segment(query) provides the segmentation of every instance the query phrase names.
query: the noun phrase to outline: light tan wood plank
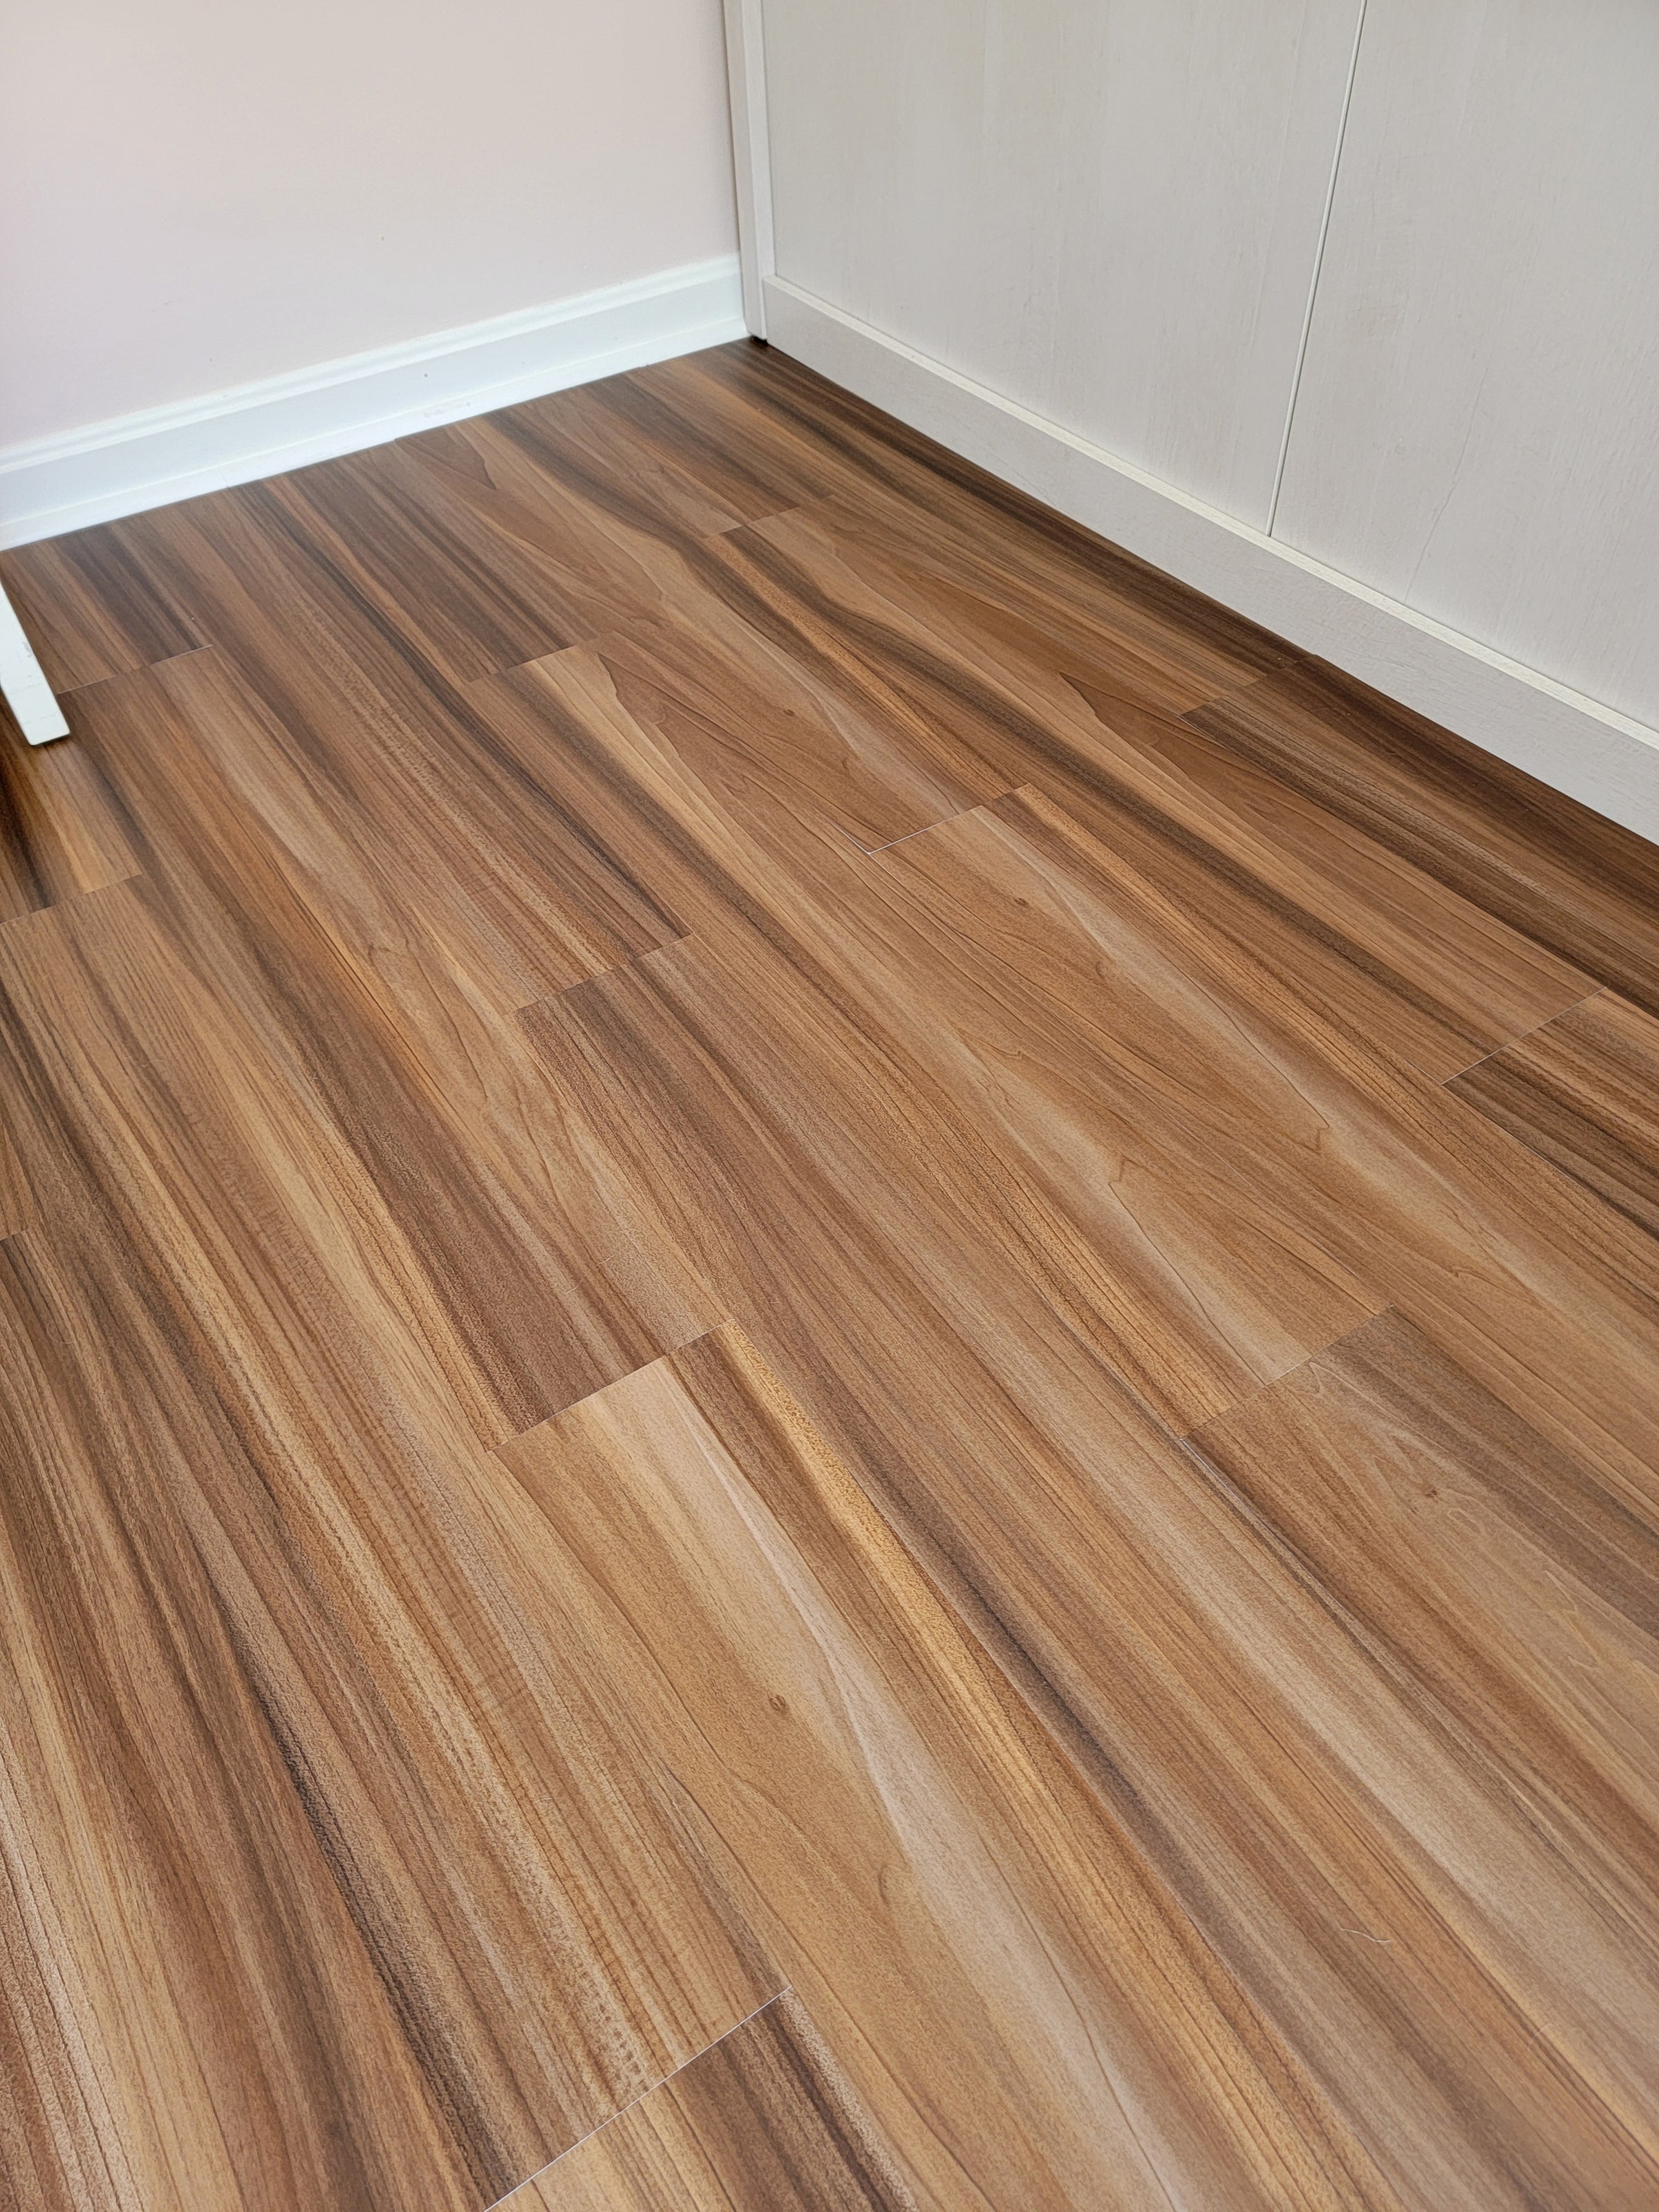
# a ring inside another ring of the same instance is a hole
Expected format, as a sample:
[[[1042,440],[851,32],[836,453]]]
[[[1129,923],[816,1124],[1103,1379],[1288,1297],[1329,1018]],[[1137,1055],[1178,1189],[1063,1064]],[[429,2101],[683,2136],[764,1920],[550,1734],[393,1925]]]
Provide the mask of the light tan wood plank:
[[[752,1891],[769,1942],[924,2204],[947,2205],[1388,2204],[1391,2196],[1222,1972],[1169,1894],[958,1624],[742,1336],[729,1329],[650,1368],[503,1449],[524,1495],[501,1510],[503,1547],[530,1560],[538,1518],[557,1551],[548,1587],[586,1624],[614,1688],[659,1751],[745,1896]]]

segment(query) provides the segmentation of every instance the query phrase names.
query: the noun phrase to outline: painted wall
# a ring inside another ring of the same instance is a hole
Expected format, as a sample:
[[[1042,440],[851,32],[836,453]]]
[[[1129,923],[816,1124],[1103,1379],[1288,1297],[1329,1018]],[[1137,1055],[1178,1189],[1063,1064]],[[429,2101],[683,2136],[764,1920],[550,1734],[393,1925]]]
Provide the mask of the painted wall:
[[[5,146],[0,236],[0,447],[434,332],[736,250],[720,0],[286,0],[276,8],[219,0],[55,0],[0,10],[0,137]]]

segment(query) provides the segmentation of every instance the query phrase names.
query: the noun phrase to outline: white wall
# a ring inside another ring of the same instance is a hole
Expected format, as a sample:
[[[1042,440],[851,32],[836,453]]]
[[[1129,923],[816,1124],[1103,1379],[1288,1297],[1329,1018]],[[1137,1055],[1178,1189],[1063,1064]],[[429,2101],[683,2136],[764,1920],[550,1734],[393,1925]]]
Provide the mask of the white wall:
[[[535,306],[736,250],[719,0],[16,0],[0,13],[0,448]]]
[[[777,269],[805,289],[1188,492],[1266,526],[1355,40],[1359,0],[781,0],[764,11]]]
[[[1376,589],[1638,719],[1659,726],[1659,6],[1652,0],[1370,1],[1275,528],[1277,537]]]

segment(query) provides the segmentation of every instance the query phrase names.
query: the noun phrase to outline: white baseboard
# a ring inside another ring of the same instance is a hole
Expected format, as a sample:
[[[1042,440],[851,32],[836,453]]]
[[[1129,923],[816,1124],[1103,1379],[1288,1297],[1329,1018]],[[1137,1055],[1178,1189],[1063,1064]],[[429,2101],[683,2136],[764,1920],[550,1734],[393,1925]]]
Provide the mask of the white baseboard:
[[[1659,841],[1659,732],[1391,599],[1212,508],[775,276],[763,278],[767,341],[841,386],[1176,578],[1648,838]]]
[[[416,431],[739,337],[745,334],[738,262],[734,254],[215,394],[0,451],[0,548],[18,545],[337,456]]]

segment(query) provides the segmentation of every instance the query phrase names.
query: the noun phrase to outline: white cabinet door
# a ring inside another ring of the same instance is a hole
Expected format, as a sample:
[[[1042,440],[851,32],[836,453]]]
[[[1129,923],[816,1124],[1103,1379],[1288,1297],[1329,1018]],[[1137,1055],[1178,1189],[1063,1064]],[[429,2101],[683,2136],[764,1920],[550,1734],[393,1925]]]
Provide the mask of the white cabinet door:
[[[777,273],[805,290],[1146,471],[1241,518],[1265,526],[1282,442],[1354,42],[1358,0],[763,0]]]
[[[1352,576],[1645,723],[1659,722],[1659,0],[1370,0],[1274,534]]]

